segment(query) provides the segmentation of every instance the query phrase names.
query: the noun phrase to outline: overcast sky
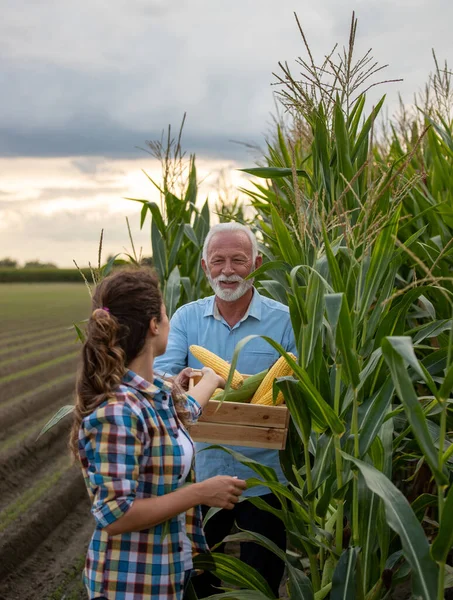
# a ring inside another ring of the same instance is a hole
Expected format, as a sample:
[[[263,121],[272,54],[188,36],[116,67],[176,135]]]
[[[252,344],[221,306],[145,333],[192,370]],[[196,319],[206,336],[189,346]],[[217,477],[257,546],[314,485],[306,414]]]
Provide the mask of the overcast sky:
[[[371,47],[378,62],[391,65],[383,74],[389,79],[404,77],[404,81],[374,92],[388,93],[388,112],[395,110],[398,91],[407,103],[423,86],[433,66],[431,51],[434,47],[439,59],[453,59],[453,0],[319,0],[315,2],[280,0],[78,0],[74,2],[47,0],[0,0],[0,258],[8,255],[22,262],[36,258],[70,266],[73,257],[82,264],[95,259],[98,231],[106,229],[106,251],[120,251],[127,240],[124,217],[129,215],[140,242],[147,243],[147,235],[139,235],[137,207],[121,200],[125,196],[153,193],[141,169],[158,176],[157,165],[139,148],[148,139],[155,139],[170,122],[176,129],[186,111],[185,149],[199,155],[202,175],[207,179],[203,192],[215,195],[215,182],[220,172],[251,165],[253,158],[235,141],[262,144],[274,107],[271,83],[279,61],[288,61],[296,74],[295,58],[306,55],[292,13],[296,11],[318,62],[336,41],[342,46],[347,40],[352,9],[358,16],[357,55]],[[232,184],[239,183],[238,173],[231,174]]]

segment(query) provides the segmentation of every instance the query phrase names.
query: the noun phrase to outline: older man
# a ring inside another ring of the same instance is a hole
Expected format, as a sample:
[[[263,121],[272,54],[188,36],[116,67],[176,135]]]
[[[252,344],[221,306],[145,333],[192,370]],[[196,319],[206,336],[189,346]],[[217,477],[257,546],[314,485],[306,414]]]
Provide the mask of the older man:
[[[196,344],[208,349],[230,362],[237,343],[248,335],[255,334],[270,336],[288,351],[295,353],[295,344],[288,309],[285,305],[260,295],[253,286],[253,279],[244,279],[262,264],[262,258],[258,253],[256,238],[248,227],[234,223],[224,223],[212,227],[204,241],[202,267],[216,295],[181,306],[171,320],[167,352],[154,362],[157,371],[175,374],[187,366],[197,369],[202,365],[189,353],[189,345]],[[284,529],[280,520],[269,513],[258,509],[251,502],[241,502],[231,511],[220,510],[206,525],[207,542],[211,548],[229,534],[235,520],[239,527],[263,534],[284,550],[286,542]],[[199,451],[208,445],[197,443],[196,472],[199,481],[218,474],[226,474],[246,479],[255,475],[252,470],[242,465],[230,455],[220,450]],[[277,597],[284,566],[272,553],[256,544],[244,542],[241,546],[241,559],[264,575]],[[254,374],[267,368],[279,357],[277,353],[263,338],[254,338],[239,353],[237,368],[241,373]],[[277,451],[237,446],[226,446],[274,469],[280,481],[285,482]],[[201,598],[218,592],[219,580],[208,572],[193,579],[197,595]],[[259,496],[277,508],[277,500],[267,487],[261,486],[245,491],[244,496]]]

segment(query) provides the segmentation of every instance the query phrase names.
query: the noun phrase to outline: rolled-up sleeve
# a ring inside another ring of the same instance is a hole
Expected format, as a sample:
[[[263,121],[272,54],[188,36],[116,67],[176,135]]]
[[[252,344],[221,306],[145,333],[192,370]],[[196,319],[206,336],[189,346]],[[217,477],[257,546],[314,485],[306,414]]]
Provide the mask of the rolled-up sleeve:
[[[190,412],[192,422],[196,422],[198,420],[202,413],[202,408],[198,402],[191,396],[187,394],[187,407]]]
[[[125,402],[112,402],[94,412],[83,426],[80,441],[87,460],[87,475],[93,496],[92,513],[99,528],[104,528],[118,519],[129,509],[135,499],[140,471],[140,460],[143,455],[144,435],[144,427],[140,419]]]

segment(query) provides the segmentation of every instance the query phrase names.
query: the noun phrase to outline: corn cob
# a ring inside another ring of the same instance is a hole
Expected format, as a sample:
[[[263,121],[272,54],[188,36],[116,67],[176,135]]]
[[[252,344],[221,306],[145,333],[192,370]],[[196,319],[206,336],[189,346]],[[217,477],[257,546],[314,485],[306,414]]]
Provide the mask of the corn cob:
[[[251,404],[262,405],[274,405],[273,398],[273,390],[271,386],[271,389],[263,395],[255,399],[255,395],[251,400]],[[281,405],[284,401],[284,394],[280,391],[277,396],[275,403],[275,405]]]
[[[198,359],[204,366],[212,368],[217,374],[226,380],[228,377],[230,370],[230,365],[225,361],[212,352],[198,345],[191,345],[189,348],[194,357]],[[241,374],[235,370],[233,376],[231,387],[235,389],[239,388],[243,383],[244,380]]]
[[[211,399],[235,402],[249,402],[267,373],[267,369],[263,371],[258,373],[244,378],[244,382],[240,388],[236,390],[230,390],[226,395],[218,393],[225,391],[221,389],[216,389]]]
[[[285,358],[282,355],[269,370],[266,376],[256,391],[251,401],[252,404],[272,404],[272,395],[273,381],[279,377],[288,376],[293,374],[293,370],[287,362]],[[283,401],[283,394],[279,392],[277,400],[279,404]],[[295,360],[296,358],[292,353],[287,353]],[[269,403],[267,395],[270,391],[270,401]],[[282,399],[280,401],[280,395]]]

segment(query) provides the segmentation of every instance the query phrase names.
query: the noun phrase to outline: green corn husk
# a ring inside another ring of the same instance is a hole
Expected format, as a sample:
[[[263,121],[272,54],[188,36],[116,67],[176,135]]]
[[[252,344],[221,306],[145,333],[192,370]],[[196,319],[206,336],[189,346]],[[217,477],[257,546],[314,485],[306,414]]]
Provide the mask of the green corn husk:
[[[267,369],[245,378],[243,383],[239,389],[230,389],[227,394],[220,392],[213,396],[211,400],[218,400],[234,402],[241,402],[245,403],[249,402],[258,388],[268,371]]]

